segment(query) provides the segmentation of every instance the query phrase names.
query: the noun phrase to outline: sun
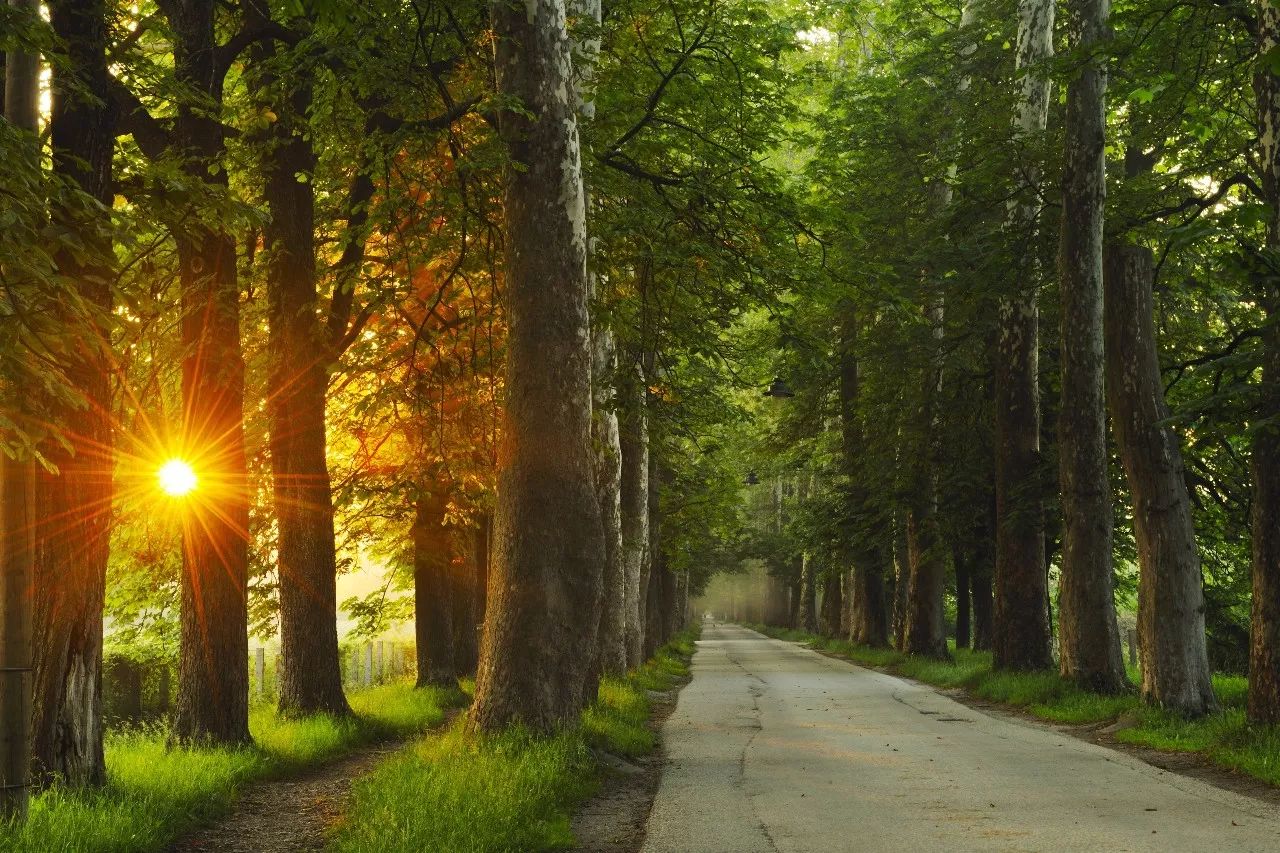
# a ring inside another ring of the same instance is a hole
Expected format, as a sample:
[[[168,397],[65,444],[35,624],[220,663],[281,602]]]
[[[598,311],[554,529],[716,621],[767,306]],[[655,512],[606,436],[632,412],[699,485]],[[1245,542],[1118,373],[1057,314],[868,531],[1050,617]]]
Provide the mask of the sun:
[[[187,495],[196,488],[198,479],[192,467],[185,461],[178,459],[174,459],[165,463],[158,471],[158,481],[161,489],[167,494],[174,497],[181,497]]]

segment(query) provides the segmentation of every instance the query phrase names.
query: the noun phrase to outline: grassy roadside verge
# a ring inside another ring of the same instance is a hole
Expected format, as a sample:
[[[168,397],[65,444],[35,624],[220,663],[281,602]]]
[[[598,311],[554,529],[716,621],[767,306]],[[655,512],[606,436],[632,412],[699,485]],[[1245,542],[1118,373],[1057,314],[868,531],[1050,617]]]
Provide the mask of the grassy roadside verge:
[[[579,724],[548,738],[517,729],[490,736],[468,735],[458,723],[442,734],[428,736],[355,783],[350,811],[332,840],[331,849],[339,853],[517,851],[524,853],[573,847],[570,821],[573,808],[595,792],[599,774],[592,747],[627,756],[644,755],[656,746],[646,724],[651,710],[647,692],[669,689],[687,673],[697,628],[682,633],[648,662],[623,678],[604,680],[597,701],[585,711]]]
[[[1189,721],[1143,704],[1136,694],[1112,697],[1085,691],[1062,679],[1056,672],[1010,673],[993,671],[990,653],[952,648],[953,662],[943,662],[908,656],[889,649],[875,649],[797,631],[752,624],[748,627],[775,638],[800,642],[858,663],[941,687],[963,689],[976,698],[1011,706],[1050,722],[1079,725],[1125,722],[1115,735],[1118,741],[1164,751],[1200,753],[1219,765],[1280,786],[1280,728],[1250,725],[1245,718],[1247,680],[1240,676],[1214,675],[1214,687],[1223,710],[1204,719]],[[1131,680],[1137,681],[1137,672],[1130,672]]]
[[[250,724],[256,745],[244,749],[167,747],[167,732],[156,727],[108,733],[106,745],[108,784],[99,791],[79,791],[57,788],[38,794],[32,801],[28,822],[20,826],[0,826],[0,850],[15,853],[127,853],[162,849],[188,830],[230,811],[242,787],[255,781],[289,774],[330,761],[364,744],[389,737],[414,735],[443,721],[446,709],[463,701],[461,693],[442,690],[415,690],[410,682],[399,682],[356,692],[349,697],[357,718],[345,720],[322,716],[293,720],[280,718],[270,706],[253,709]]]

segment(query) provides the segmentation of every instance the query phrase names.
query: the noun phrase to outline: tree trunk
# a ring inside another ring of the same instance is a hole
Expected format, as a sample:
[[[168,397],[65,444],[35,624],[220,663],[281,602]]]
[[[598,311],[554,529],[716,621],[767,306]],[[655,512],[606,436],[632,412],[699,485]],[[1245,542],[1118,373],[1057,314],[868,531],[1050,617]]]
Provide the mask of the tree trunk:
[[[846,639],[850,637],[852,633],[854,598],[856,590],[856,586],[853,569],[845,569],[840,574],[840,579],[842,590],[839,631],[838,636]]]
[[[650,566],[646,596],[643,660],[651,658],[661,644],[662,620],[662,592],[664,576],[667,572],[666,560],[661,548],[660,502],[661,494],[661,474],[657,456],[650,452],[648,480],[649,484],[647,506],[650,537]]]
[[[487,568],[488,534],[486,520],[483,516],[479,524],[471,533],[471,545],[469,558],[458,567],[453,616],[455,665],[459,673],[464,675],[473,674],[478,666],[479,646],[478,628],[483,624],[483,588],[486,580]]]
[[[459,674],[455,660],[453,621],[454,608],[452,579],[454,546],[452,532],[446,525],[447,497],[438,486],[431,491],[423,490],[416,503],[413,528],[415,629],[417,662],[417,686],[439,685],[454,686]]]
[[[181,287],[182,384],[184,413],[181,453],[200,474],[200,485],[184,506],[179,687],[173,732],[179,741],[239,745],[250,741],[248,723],[247,587],[249,500],[243,426],[244,366],[240,342],[239,290],[234,239],[217,223],[205,224],[195,210],[176,235]],[[226,195],[224,127],[208,107],[222,103],[222,80],[215,67],[214,0],[178,0],[164,5],[174,37],[174,69],[178,82],[203,96],[200,104],[180,103],[174,126],[175,150],[189,179],[205,183],[216,196]]]
[[[649,533],[648,488],[649,464],[645,382],[638,364],[621,387],[625,397],[619,420],[621,460],[620,506],[625,590],[624,617],[625,621],[627,666],[636,667],[643,663],[644,592],[647,588],[649,560]]]
[[[326,333],[317,311],[314,173],[316,162],[306,123],[311,100],[310,74],[281,82],[268,70],[276,51],[269,43],[253,51],[262,104],[275,112],[262,148],[265,197],[271,216],[263,235],[267,254],[268,340],[268,408],[274,505],[278,529],[277,558],[282,666],[279,681],[279,709],[285,715],[320,713],[343,715],[352,713],[343,693],[336,621],[336,557],[333,501],[326,452],[326,398],[330,357]]]
[[[591,326],[593,390],[592,435],[595,454],[595,487],[601,513],[605,551],[595,676],[621,674],[627,667],[625,556],[622,537],[621,500],[622,456],[614,385],[618,367],[614,337],[607,323],[593,320]],[[566,0],[569,15],[579,26],[586,25],[583,35],[576,40],[574,54],[574,88],[580,124],[586,125],[595,118],[594,85],[595,68],[600,47],[601,0]],[[590,296],[593,302],[599,298],[590,241],[588,243],[588,276]],[[591,225],[591,193],[586,190],[588,229]]]
[[[0,452],[0,625],[0,824],[11,818],[23,819],[27,812],[29,771],[31,763],[32,657],[32,623],[35,540],[35,470],[33,461],[13,459]],[[6,93],[14,93],[24,81],[11,70],[18,63],[12,52],[8,56]],[[12,117],[14,112],[6,108],[6,115]]]
[[[80,343],[67,356],[66,377],[85,405],[49,401],[51,422],[62,431],[71,449],[52,444],[44,450],[60,473],[37,473],[38,536],[36,556],[35,649],[33,748],[36,770],[45,783],[61,779],[73,785],[104,783],[101,681],[104,592],[109,545],[114,461],[112,442],[109,338],[103,322],[110,313],[113,247],[100,237],[104,224],[93,210],[75,205],[51,211],[56,226],[81,236],[85,251],[58,253],[58,271],[77,286],[84,312],[61,305],[58,309],[70,338]],[[50,4],[51,24],[67,47],[67,62],[54,65],[51,128],[55,172],[100,203],[111,205],[115,112],[107,106],[106,9],[102,3],[78,4],[63,1]]]
[[[829,567],[823,572],[822,585],[823,592],[819,612],[819,631],[823,637],[834,638],[848,636],[840,631],[841,615],[843,600],[841,585],[841,574]]]
[[[1114,603],[1112,556],[1112,506],[1109,479],[1103,371],[1103,339],[1102,248],[1105,202],[1105,126],[1106,60],[1100,53],[1109,37],[1109,0],[1070,0],[1068,7],[1073,49],[1090,54],[1067,88],[1066,141],[1060,259],[1062,392],[1058,437],[1063,526],[1060,596],[1060,672],[1086,690],[1112,694],[1128,688]]]
[[[498,118],[499,134],[519,168],[508,169],[504,188],[507,292],[509,315],[507,398],[489,608],[471,720],[480,730],[496,730],[518,721],[544,732],[573,720],[591,698],[587,686],[597,635],[605,546],[594,484],[591,427],[592,370],[587,297],[585,206],[575,108],[570,95],[571,54],[563,0],[534,0],[518,6],[493,4],[497,92],[503,101],[519,103],[522,109],[503,109]]]
[[[904,630],[904,651],[909,654],[945,659],[951,656],[947,647],[944,614],[944,603],[946,568],[937,529],[936,502],[926,495],[919,506],[909,511],[907,519],[907,534],[910,571]]]
[[[0,824],[11,819],[24,820],[28,809],[32,743],[33,591],[36,572],[36,526],[35,463],[29,459],[11,457],[8,453],[0,453]],[[29,132],[29,164],[32,169],[39,169],[39,55],[11,51],[5,55],[4,116],[14,127]],[[0,388],[9,400],[19,401],[20,377],[6,374]],[[39,15],[39,4],[33,0],[9,0],[9,6],[34,18]],[[23,406],[15,404],[12,415],[23,416]]]
[[[1043,511],[1039,480],[1040,454],[1040,411],[1038,377],[1038,308],[1035,295],[1038,270],[1032,255],[1040,212],[1040,181],[1035,144],[1046,128],[1051,85],[1045,64],[1052,55],[1053,0],[1020,0],[1018,12],[1017,69],[1024,74],[1014,133],[1022,144],[1022,160],[1016,167],[1017,196],[1009,203],[1009,227],[1015,246],[1015,278],[1010,292],[1000,299],[995,377],[995,459],[997,520],[994,617],[993,662],[998,669],[1037,670],[1053,667],[1047,608],[1047,586],[1044,570]]]
[[[1178,439],[1169,427],[1152,316],[1153,259],[1149,249],[1128,245],[1108,246],[1105,258],[1105,299],[1106,391],[1116,437],[1131,492],[1139,568],[1139,629],[1142,667],[1142,694],[1146,701],[1187,717],[1197,717],[1216,709],[1206,648],[1202,577]]]
[[[923,397],[919,412],[919,452],[912,465],[913,488],[906,526],[910,571],[905,612],[904,649],[906,653],[942,659],[950,657],[946,639],[944,604],[946,584],[946,564],[938,523],[938,467],[936,463],[938,430],[937,399],[942,389],[942,367],[943,305],[939,297],[931,303],[926,310],[935,344],[930,365],[926,372]],[[939,199],[934,206],[940,210],[947,205]]]
[[[1248,719],[1259,724],[1280,724],[1280,290],[1273,271],[1263,279],[1263,304],[1267,312],[1260,402],[1252,449],[1252,569],[1251,644],[1249,671]],[[1262,184],[1269,210],[1267,248],[1273,257],[1280,249],[1280,78],[1264,65],[1255,72]],[[1258,56],[1266,56],[1280,45],[1280,10],[1269,0],[1259,5],[1258,34]]]
[[[893,632],[894,648],[901,652],[906,650],[907,611],[909,602],[911,570],[910,551],[907,530],[906,513],[896,512],[894,519],[894,559],[895,581],[893,611]]]
[[[957,613],[955,638],[957,648],[968,648],[971,644],[971,572],[970,555],[966,550],[952,547],[955,578],[956,602]]]
[[[979,525],[975,539],[975,551],[974,562],[970,572],[970,582],[972,589],[973,627],[973,650],[987,651],[991,650],[993,633],[993,598],[994,536],[994,507],[989,503],[983,515],[984,521]]]
[[[851,303],[844,303],[841,312],[840,370],[840,391],[842,438],[842,467],[848,479],[848,511],[852,521],[850,557],[853,568],[849,575],[851,585],[848,638],[857,644],[881,647],[888,645],[888,630],[884,592],[884,556],[873,516],[872,496],[862,464],[866,449],[858,403],[861,390],[860,372],[857,351],[858,318]]]
[[[817,611],[816,566],[814,560],[807,555],[801,557],[801,566],[799,588],[799,600],[797,622],[797,627],[801,630],[811,633],[817,633]]]

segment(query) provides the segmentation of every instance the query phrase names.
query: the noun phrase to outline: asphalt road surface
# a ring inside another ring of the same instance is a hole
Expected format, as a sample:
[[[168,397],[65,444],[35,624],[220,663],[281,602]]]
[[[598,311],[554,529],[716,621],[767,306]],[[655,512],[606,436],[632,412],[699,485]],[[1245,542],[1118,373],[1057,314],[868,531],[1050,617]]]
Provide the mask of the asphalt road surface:
[[[1039,724],[992,716],[953,701],[930,688],[853,665],[739,627],[707,625],[693,661],[693,677],[663,731],[669,760],[648,823],[644,853],[831,853],[861,851],[1280,851],[1280,809],[1086,742]]]

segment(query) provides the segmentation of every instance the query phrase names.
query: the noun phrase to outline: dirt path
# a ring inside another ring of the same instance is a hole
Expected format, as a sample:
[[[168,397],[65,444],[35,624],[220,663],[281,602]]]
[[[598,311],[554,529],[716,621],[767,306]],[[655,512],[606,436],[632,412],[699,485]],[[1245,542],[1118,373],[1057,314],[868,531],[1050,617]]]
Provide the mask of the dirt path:
[[[960,704],[933,688],[849,664],[730,625],[705,630],[693,667],[694,677],[663,732],[668,757],[647,827],[644,853],[819,853],[855,849],[863,853],[917,849],[956,851],[1275,851],[1280,810],[1272,803],[1238,794],[1158,767],[1046,726]]]
[[[243,791],[230,815],[181,839],[169,848],[169,853],[309,853],[323,850],[327,831],[344,812],[352,781],[369,772],[383,759],[404,748],[410,740],[387,741],[363,747],[351,754],[297,777],[252,784]]]

